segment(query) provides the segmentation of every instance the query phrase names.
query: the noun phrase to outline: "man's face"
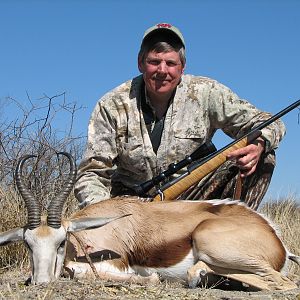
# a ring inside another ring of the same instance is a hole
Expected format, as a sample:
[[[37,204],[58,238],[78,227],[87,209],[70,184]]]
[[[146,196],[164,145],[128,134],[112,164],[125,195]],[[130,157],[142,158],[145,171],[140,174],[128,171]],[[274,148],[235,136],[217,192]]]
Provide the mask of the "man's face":
[[[149,96],[155,97],[164,96],[170,97],[173,91],[176,87],[180,81],[184,68],[180,60],[179,53],[173,51],[164,53],[164,52],[159,53],[152,51],[150,51],[143,62],[139,60],[138,64],[140,72],[143,73],[143,76]]]

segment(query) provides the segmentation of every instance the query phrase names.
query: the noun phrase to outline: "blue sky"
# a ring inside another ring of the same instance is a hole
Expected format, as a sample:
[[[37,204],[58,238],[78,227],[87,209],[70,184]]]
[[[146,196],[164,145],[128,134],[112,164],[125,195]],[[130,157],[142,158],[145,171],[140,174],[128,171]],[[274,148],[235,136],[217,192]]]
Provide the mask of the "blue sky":
[[[74,129],[76,133],[85,133],[90,115],[98,99],[107,91],[138,74],[137,63],[137,54],[143,33],[148,27],[161,22],[168,22],[180,28],[185,38],[187,46],[187,62],[186,73],[211,77],[228,86],[241,97],[248,100],[262,110],[275,113],[300,98],[300,0],[204,0],[192,1],[186,0],[118,1],[114,0],[100,1],[83,0],[65,1],[0,0],[0,99],[10,96],[21,101],[27,102],[27,92],[34,100],[45,94],[52,96],[66,91],[67,99],[85,107]],[[299,176],[300,159],[298,153],[300,149],[298,115],[299,110],[295,109],[283,118],[287,128],[287,134],[277,152],[277,166],[266,199],[294,194],[299,197],[300,193]],[[219,149],[231,141],[220,134],[214,140]],[[63,119],[58,126],[64,126]]]

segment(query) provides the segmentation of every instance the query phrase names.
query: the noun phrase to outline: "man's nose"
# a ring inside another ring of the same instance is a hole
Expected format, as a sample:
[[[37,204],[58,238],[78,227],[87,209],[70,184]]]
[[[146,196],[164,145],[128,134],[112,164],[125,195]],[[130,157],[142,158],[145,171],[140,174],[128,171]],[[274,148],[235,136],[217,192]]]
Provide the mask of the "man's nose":
[[[165,61],[161,61],[159,65],[158,66],[158,71],[162,73],[166,73],[168,68],[166,62]]]

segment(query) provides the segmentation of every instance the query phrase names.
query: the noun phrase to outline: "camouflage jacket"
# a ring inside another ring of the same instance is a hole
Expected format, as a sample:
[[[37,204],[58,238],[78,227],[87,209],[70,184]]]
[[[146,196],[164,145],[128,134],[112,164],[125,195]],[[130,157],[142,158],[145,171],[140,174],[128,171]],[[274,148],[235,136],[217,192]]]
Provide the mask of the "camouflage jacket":
[[[102,97],[98,102],[91,116],[88,129],[88,139],[85,154],[80,164],[77,181],[75,187],[75,193],[82,206],[122,194],[126,194],[126,190],[151,178],[167,168],[170,163],[180,161],[202,144],[207,141],[211,140],[216,130],[220,129],[232,138],[237,138],[246,133],[253,127],[262,121],[269,118],[270,114],[260,111],[248,102],[241,99],[228,88],[212,79],[184,74],[166,114],[160,145],[155,155],[141,109],[141,100],[144,85],[142,75],[119,86]],[[281,121],[277,121],[261,131],[266,142],[266,152],[277,147],[285,132],[285,127]]]

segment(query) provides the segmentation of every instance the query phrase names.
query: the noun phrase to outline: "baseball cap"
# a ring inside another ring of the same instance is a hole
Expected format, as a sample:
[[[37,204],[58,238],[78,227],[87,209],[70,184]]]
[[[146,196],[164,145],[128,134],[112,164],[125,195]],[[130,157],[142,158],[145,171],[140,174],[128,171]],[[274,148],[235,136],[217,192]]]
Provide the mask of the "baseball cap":
[[[175,34],[179,40],[180,40],[184,47],[185,47],[185,42],[182,34],[178,28],[168,23],[159,23],[147,29],[144,34],[142,43],[145,39],[145,38],[150,36],[151,35],[155,32],[163,31],[164,32],[170,32],[171,34]]]

